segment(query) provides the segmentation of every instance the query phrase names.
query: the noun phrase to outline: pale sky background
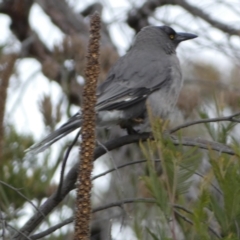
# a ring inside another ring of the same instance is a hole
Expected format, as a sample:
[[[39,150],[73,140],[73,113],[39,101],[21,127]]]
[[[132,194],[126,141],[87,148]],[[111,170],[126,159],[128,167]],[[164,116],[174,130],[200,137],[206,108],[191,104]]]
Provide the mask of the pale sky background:
[[[18,60],[16,66],[19,75],[11,78],[10,86],[8,92],[7,109],[6,107],[8,121],[13,122],[19,132],[32,133],[39,140],[44,137],[46,133],[38,106],[38,101],[42,98],[44,94],[50,94],[55,105],[62,96],[61,88],[53,81],[50,83],[41,73],[41,67],[37,60],[30,59]],[[216,65],[221,69],[229,69],[233,61],[218,51],[215,51],[211,41],[205,39],[208,37],[221,44],[226,44],[228,39],[224,34],[217,30],[206,31],[208,32],[203,31],[198,39],[184,43],[178,49],[179,57],[182,62],[197,58],[202,61],[206,61]],[[110,0],[101,1],[112,7],[104,9],[103,16],[104,20],[108,23],[111,35],[114,42],[118,48],[121,55],[125,53],[131,43],[134,33],[124,22],[125,17],[122,13],[130,9],[131,6],[130,1],[136,5],[141,5],[142,0],[134,1],[120,0],[122,1]],[[39,6],[35,4],[32,8],[30,15],[30,23],[32,27],[39,35],[42,40],[51,48],[56,44],[60,43],[63,38],[64,34],[55,26],[51,22]],[[188,15],[180,8],[170,6],[158,10],[156,16],[151,18],[151,23],[157,25],[163,25],[159,21],[169,22],[174,21],[186,22],[187,26],[192,29],[192,33],[198,32],[201,25],[203,29],[209,29],[209,25]],[[199,1],[191,0],[190,2],[196,5],[203,6],[206,11],[214,18],[227,23],[231,23],[235,26],[240,27],[240,17],[232,11],[230,11],[220,5],[214,6],[209,1],[205,0]],[[0,40],[0,44],[7,44],[8,47],[6,51],[16,50],[20,49],[20,44],[14,41],[15,38],[9,30],[10,19],[6,16],[1,14],[0,19],[1,33]],[[70,0],[76,11],[80,11],[94,1],[83,1]],[[108,175],[95,183],[95,190],[107,188],[110,176]],[[118,233],[125,230],[120,228],[120,224],[113,224],[113,239],[122,239],[123,235]],[[98,162],[94,174],[100,173],[107,170],[107,166],[103,163]],[[240,41],[238,37],[231,37],[231,43],[240,48]],[[240,5],[238,0],[233,1],[229,0],[229,4],[234,4],[236,9],[240,10]],[[131,234],[131,230],[127,229],[125,240],[134,239]],[[61,144],[59,143],[52,148],[56,151]],[[73,114],[79,109],[73,106],[72,112]],[[174,26],[174,29],[184,31],[177,26]],[[73,134],[67,138],[72,139]],[[202,46],[195,44],[200,42]],[[29,209],[25,211],[30,214]],[[71,154],[78,154],[76,151]],[[63,113],[65,107],[63,103]]]
[[[50,83],[41,73],[41,66],[37,61],[29,58],[17,62],[17,67],[19,75],[19,79],[12,78],[9,90],[9,95],[7,109],[10,118],[14,123],[17,118],[16,128],[20,131],[24,131],[36,134],[37,138],[40,139],[45,135],[42,121],[42,117],[39,112],[37,104],[38,101],[44,93],[50,94],[53,100],[62,96],[61,90],[57,83],[53,82]],[[123,22],[125,18],[121,14],[123,10],[128,10],[130,6],[129,1],[124,0],[118,1],[105,0],[106,3],[112,5],[112,11],[103,11],[103,17],[107,23],[111,21],[110,28],[110,32],[113,40],[118,48],[121,55],[125,53],[131,43],[134,32]],[[210,49],[212,44],[201,36],[196,40],[187,42],[181,45],[178,49],[179,57],[182,63],[186,57],[188,61],[192,59],[201,59],[215,64],[221,68],[228,68],[231,64],[231,59],[226,58],[226,55]],[[39,6],[35,4],[32,8],[30,15],[30,21],[31,25],[48,47],[52,48],[54,44],[60,43],[64,35],[56,26],[52,24],[49,18],[47,17]],[[195,33],[194,30],[199,28],[199,22],[189,16],[182,17],[183,13],[182,8],[169,6],[161,9],[157,12],[160,20],[164,20],[166,23],[171,20],[180,19],[187,22],[193,30],[190,32]],[[0,15],[1,31],[0,43],[7,43],[9,46],[8,50],[12,50],[13,45],[16,50],[20,48],[20,44],[13,44],[13,37],[8,27],[10,23],[10,19],[4,15]],[[214,11],[209,7],[210,14],[222,21],[220,16],[224,15],[228,22],[239,23],[239,17],[218,6],[218,11]],[[208,37],[224,44],[227,38],[218,30],[212,30],[208,33]],[[75,2],[75,8],[77,11],[85,8],[89,3],[95,1],[86,1],[86,5],[82,6],[82,1],[72,1],[69,2]],[[240,45],[240,40],[236,37],[232,37],[231,42],[236,45]],[[151,18],[151,23],[158,25],[159,23],[158,19]],[[196,41],[206,45],[206,48],[196,45]],[[205,0],[197,5],[204,5]],[[207,27],[207,24],[202,23],[203,27]],[[187,55],[186,49],[191,49]],[[24,98],[20,97],[24,92]],[[112,19],[116,19],[112,24]],[[139,4],[143,1],[139,0]],[[78,109],[74,109],[73,113]],[[179,28],[175,27],[176,31]],[[196,3],[196,1],[190,1]]]

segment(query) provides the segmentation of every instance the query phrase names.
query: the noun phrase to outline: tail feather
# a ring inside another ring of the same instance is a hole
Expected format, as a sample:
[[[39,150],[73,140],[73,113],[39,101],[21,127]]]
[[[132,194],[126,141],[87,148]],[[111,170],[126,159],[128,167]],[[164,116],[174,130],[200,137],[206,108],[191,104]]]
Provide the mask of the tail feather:
[[[54,143],[70,133],[75,130],[81,127],[81,123],[82,123],[81,117],[79,113],[78,113],[73,116],[64,124],[61,127],[50,134],[40,142],[35,144],[25,151],[30,152],[36,154],[43,151],[49,147]]]

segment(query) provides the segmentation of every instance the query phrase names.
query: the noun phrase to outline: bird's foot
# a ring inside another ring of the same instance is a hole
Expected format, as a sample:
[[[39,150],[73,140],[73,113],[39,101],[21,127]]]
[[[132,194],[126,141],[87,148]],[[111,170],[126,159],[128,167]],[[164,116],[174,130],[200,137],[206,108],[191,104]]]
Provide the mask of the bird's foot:
[[[140,132],[136,130],[131,126],[129,126],[127,127],[126,128],[128,135],[138,134]]]
[[[144,119],[142,118],[136,118],[132,119],[132,122],[135,124],[140,124],[144,122]]]

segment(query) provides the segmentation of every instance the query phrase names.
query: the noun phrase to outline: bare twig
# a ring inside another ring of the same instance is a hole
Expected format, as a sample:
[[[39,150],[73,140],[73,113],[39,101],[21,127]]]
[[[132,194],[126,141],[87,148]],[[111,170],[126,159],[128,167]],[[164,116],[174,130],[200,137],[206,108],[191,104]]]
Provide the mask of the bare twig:
[[[45,217],[44,213],[42,212],[41,211],[36,205],[35,207],[35,204],[23,194],[20,192],[20,190],[0,180],[0,183],[5,186],[11,189],[16,192],[29,203],[32,207],[44,217]]]
[[[64,226],[73,222],[74,221],[74,217],[69,217],[71,218],[66,219],[60,223],[53,226],[44,231],[41,232],[37,234],[32,235],[32,236],[29,238],[33,240],[42,238],[50,234]]]
[[[140,202],[149,203],[153,203],[157,202],[153,199],[149,198],[135,198],[131,199],[125,199],[121,201],[118,201],[113,203],[107,204],[103,206],[99,207],[93,209],[92,212],[93,213],[104,210],[109,208],[116,207],[122,207],[123,204]],[[75,217],[70,217],[62,222],[42,232],[31,236],[31,239],[39,239],[46,236],[60,228],[68,224],[73,222],[74,218]]]
[[[177,140],[177,138],[173,136],[172,140],[175,145],[190,146],[194,147],[198,147],[202,149],[209,150],[211,149],[212,150],[219,152],[220,154],[222,153],[226,153],[230,155],[235,155],[235,153],[232,149],[232,148],[228,146],[217,142],[205,140],[198,137],[194,138],[188,137],[184,137],[181,139]]]
[[[121,209],[122,205],[122,204],[133,203],[138,203],[136,202],[143,203],[155,203],[156,201],[155,199],[151,198],[132,198],[128,199],[125,199],[111,203],[98,207],[93,209],[93,213],[96,212],[108,209],[109,208],[116,207],[120,207]]]
[[[54,0],[35,0],[35,2],[39,4],[46,13],[51,19],[53,23],[59,27],[64,33],[71,35],[71,34],[80,33],[84,35],[88,35],[88,28],[83,18],[80,14],[74,13],[65,0],[58,0],[57,2]]]
[[[192,225],[193,225],[193,222],[189,219],[180,213],[176,210],[174,210],[174,213],[185,221]],[[222,239],[222,238],[212,227],[208,226],[208,230],[214,234],[217,238]]]
[[[107,174],[112,172],[116,170],[116,168],[119,169],[132,165],[141,163],[145,163],[147,161],[145,160],[139,160],[137,161],[132,161],[119,166],[115,167],[104,172],[93,177],[92,176],[92,180],[94,180]],[[155,160],[155,162],[160,162],[160,160]]]
[[[148,19],[153,13],[157,8],[166,5],[177,5],[181,7],[187,11],[189,13],[196,17],[198,17],[207,22],[212,26],[230,35],[235,35],[239,36],[240,34],[240,30],[228,25],[218,21],[218,20],[212,18],[211,16],[201,9],[191,4],[184,0],[148,0],[141,6],[140,7],[130,11],[128,15],[127,24],[138,32],[141,28],[146,26],[150,24],[149,23]]]
[[[3,216],[2,211],[0,211],[0,218],[2,230],[0,237],[3,237],[1,238],[5,239],[6,225],[6,221],[4,217]]]
[[[123,197],[125,194],[123,186],[121,184],[120,179],[121,181],[121,176],[118,170],[119,169],[116,165],[115,162],[107,148],[99,141],[98,140],[98,144],[103,147],[106,151],[106,152],[110,158],[116,172],[118,178],[117,179],[121,194],[122,195],[118,197]],[[92,179],[93,181],[93,178]]]
[[[77,141],[80,135],[81,131],[81,128],[76,135],[70,146],[68,148],[65,155],[63,160],[61,169],[60,178],[59,185],[57,190],[56,199],[60,196],[61,192],[62,184],[63,184],[64,174],[66,164],[70,153],[73,147]]]
[[[228,121],[238,123],[240,123],[240,119],[236,119],[235,117],[240,116],[240,112],[236,113],[232,115],[225,117],[213,118],[207,119],[203,119],[194,121],[180,125],[170,130],[169,133],[171,134],[184,128],[198,124],[206,123],[217,122]]]
[[[180,217],[185,221],[192,225],[193,225],[193,222],[189,219],[183,215],[178,212],[179,211],[174,210],[175,214],[176,214]]]
[[[215,19],[214,19],[208,14],[199,8],[192,5],[186,1],[184,0],[173,0],[174,3],[182,7],[191,14],[200,18],[207,22],[214,27],[230,35],[235,35],[239,36],[240,34],[240,29],[235,29],[235,28],[218,21]]]
[[[174,208],[183,210],[184,211],[189,214],[193,215],[193,213],[184,207],[180,205],[176,204],[174,204]]]
[[[7,223],[6,222],[6,226],[12,229],[16,232],[17,232],[19,236],[21,236],[22,239],[27,240],[25,239],[30,240],[31,240],[31,238],[25,234],[25,233],[20,230],[19,230]]]
[[[93,177],[92,176],[92,181],[103,176],[116,170],[116,168],[119,169],[132,165],[141,163],[145,163],[148,161],[146,160],[137,160],[139,161],[134,161],[126,163],[122,165],[115,167],[104,172]],[[223,194],[221,190],[213,184],[211,182],[211,186],[221,195]],[[202,178],[204,178],[204,176],[198,172],[194,172],[194,174],[200,176]],[[162,162],[159,160],[155,159],[154,162]],[[183,168],[187,170],[189,169],[187,168]],[[181,164],[180,166],[182,167]]]

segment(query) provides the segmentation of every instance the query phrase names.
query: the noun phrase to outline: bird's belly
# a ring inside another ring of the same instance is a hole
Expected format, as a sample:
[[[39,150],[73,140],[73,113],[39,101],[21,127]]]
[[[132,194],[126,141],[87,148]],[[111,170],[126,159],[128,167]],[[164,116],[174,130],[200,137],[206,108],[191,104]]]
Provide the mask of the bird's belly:
[[[97,118],[98,127],[108,127],[113,125],[117,125],[121,120],[123,117],[123,112],[120,110],[114,110],[112,111],[102,111],[98,112],[97,117]]]
[[[168,118],[169,114],[174,110],[176,104],[181,90],[182,84],[181,74],[173,77],[173,79],[174,79],[169,87],[164,87],[161,89],[153,93],[148,97],[147,102],[147,107],[149,107],[152,115],[155,117],[159,117],[163,119],[164,119]]]

